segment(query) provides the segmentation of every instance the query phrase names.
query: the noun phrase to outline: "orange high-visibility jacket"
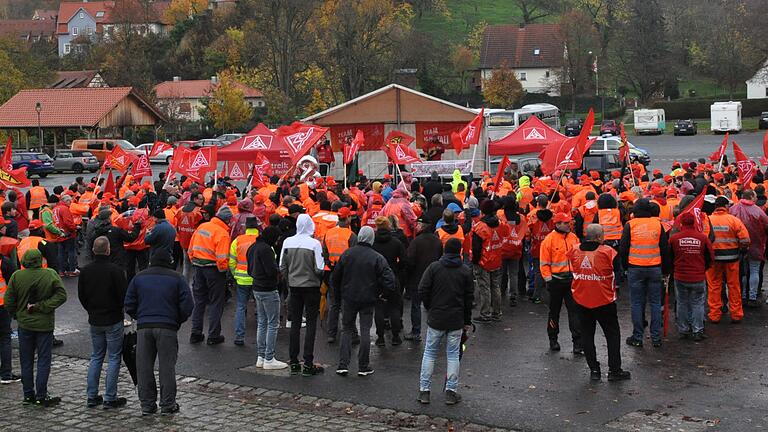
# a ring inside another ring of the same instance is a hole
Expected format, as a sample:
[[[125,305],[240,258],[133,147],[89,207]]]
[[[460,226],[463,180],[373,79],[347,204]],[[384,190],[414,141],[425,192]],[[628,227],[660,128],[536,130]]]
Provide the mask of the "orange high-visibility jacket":
[[[605,240],[620,240],[622,235],[623,227],[619,209],[615,208],[616,209],[599,209],[597,216],[598,222],[603,228]]]
[[[630,229],[630,243],[628,257],[628,264],[636,266],[647,267],[658,266],[662,264],[661,250],[659,244],[663,229],[661,222],[657,219],[648,217],[633,219],[628,222]]]
[[[744,224],[736,217],[728,213],[728,210],[724,208],[717,208],[709,218],[714,232],[715,239],[713,243],[713,247],[716,261],[734,261],[739,259],[739,249],[749,247],[750,242],[750,238],[747,230]]]
[[[229,248],[230,244],[229,228],[219,217],[215,217],[210,221],[202,224],[195,230],[190,241],[188,255],[193,265],[205,267],[214,265],[222,272],[227,271],[228,267]]]
[[[552,231],[546,237],[541,244],[539,257],[540,261],[539,267],[542,278],[546,280],[550,278],[561,279],[566,279],[572,276],[571,270],[567,255],[579,242],[577,236],[571,232],[567,233],[561,233],[557,231]]]

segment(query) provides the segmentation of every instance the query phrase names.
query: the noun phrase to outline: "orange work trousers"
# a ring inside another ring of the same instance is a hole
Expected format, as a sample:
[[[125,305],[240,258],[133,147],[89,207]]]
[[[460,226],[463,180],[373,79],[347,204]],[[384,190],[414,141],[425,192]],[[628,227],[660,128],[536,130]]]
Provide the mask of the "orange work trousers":
[[[723,276],[725,276],[727,287],[729,312],[732,320],[741,320],[743,316],[740,285],[739,270],[739,262],[721,262],[715,261],[706,273],[708,288],[708,317],[711,321],[718,322],[722,316],[722,294]]]

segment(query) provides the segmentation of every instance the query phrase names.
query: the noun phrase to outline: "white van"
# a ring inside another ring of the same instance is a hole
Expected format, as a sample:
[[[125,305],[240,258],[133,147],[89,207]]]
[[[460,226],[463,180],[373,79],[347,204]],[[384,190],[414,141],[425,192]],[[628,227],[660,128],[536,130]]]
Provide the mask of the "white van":
[[[723,133],[728,132],[740,132],[742,128],[742,103],[737,101],[731,101],[727,102],[716,102],[711,105],[711,131]]]
[[[664,109],[639,109],[634,111],[634,125],[635,133],[639,135],[642,134],[663,134],[666,127],[665,113]]]

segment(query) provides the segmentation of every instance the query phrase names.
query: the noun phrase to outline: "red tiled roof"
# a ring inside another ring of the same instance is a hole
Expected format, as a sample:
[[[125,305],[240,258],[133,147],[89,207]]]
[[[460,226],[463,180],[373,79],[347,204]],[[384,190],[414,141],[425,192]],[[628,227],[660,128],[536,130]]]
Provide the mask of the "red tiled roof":
[[[508,68],[533,68],[556,67],[561,65],[564,53],[564,49],[559,24],[530,24],[523,27],[516,25],[491,25],[486,28],[481,49],[480,64],[480,69],[494,69],[506,61]],[[536,49],[540,50],[538,56],[534,53]]]
[[[55,36],[55,24],[53,21],[45,20],[0,20],[0,36],[8,36],[16,38],[41,37],[46,38]]]
[[[34,16],[38,17],[39,20],[56,20],[56,19],[58,12],[57,10],[52,10],[38,9],[34,11]]]
[[[0,107],[0,128],[37,127],[37,114],[35,107],[37,102],[41,103],[42,107],[40,119],[42,127],[95,127],[120,101],[129,96],[134,97],[149,110],[155,113],[158,117],[162,118],[155,108],[145,102],[133,92],[131,87],[112,87],[106,88],[37,89],[22,90]]]
[[[154,90],[158,99],[195,98],[202,98],[210,96],[212,90],[214,85],[210,80],[184,80],[180,81],[169,81],[163,82],[155,86]],[[240,83],[234,83],[244,94],[245,98],[258,98],[263,97],[263,93],[258,90]]]
[[[104,24],[123,24],[131,19],[141,20],[142,22],[166,24],[170,24],[165,17],[165,13],[170,5],[170,1],[154,1],[148,4],[149,7],[145,9],[145,3],[140,2],[140,0],[120,0],[110,12],[109,20]]]
[[[99,72],[95,70],[85,70],[83,71],[60,71],[56,72],[56,77],[52,84],[48,88],[65,88],[86,87]]]
[[[91,1],[87,2],[60,2],[57,23],[57,34],[68,34],[67,24],[81,8],[83,9],[96,20],[97,26],[96,32],[101,32],[102,24],[109,22],[109,15],[110,11],[114,6],[115,1]],[[97,12],[103,12],[102,17],[97,17]]]

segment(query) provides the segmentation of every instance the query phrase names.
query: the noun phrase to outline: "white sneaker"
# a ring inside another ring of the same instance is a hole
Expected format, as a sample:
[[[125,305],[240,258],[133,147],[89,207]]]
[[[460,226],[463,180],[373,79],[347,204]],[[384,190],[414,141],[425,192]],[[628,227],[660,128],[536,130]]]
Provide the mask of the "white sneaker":
[[[280,361],[275,358],[271,359],[273,360],[265,360],[263,363],[263,368],[266,370],[275,370],[284,369],[288,367],[288,364],[284,362]]]
[[[263,357],[259,356],[257,359],[256,367],[259,368],[263,368],[264,366],[265,361]]]
[[[123,323],[124,327],[130,327],[133,323],[134,322],[130,319],[124,319]]]
[[[301,328],[305,328],[306,326],[306,320],[304,317],[302,320]],[[286,328],[291,328],[292,324],[292,321],[287,321],[286,324]]]

